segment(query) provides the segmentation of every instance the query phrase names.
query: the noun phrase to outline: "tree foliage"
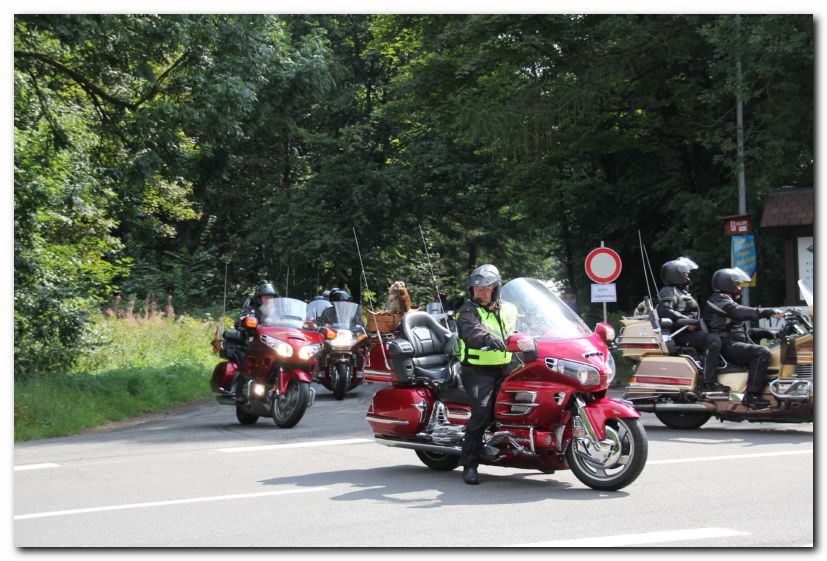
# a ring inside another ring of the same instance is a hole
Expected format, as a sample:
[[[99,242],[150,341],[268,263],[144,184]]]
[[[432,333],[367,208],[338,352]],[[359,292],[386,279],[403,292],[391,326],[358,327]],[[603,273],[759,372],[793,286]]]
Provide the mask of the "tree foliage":
[[[720,234],[721,216],[737,213],[735,99],[739,90],[744,100],[748,210],[757,224],[769,190],[784,185],[813,185],[814,39],[812,16],[656,15],[53,15],[15,16],[15,375],[33,375],[70,360],[82,339],[85,317],[116,294],[161,300],[172,292],[178,310],[218,312],[222,298],[225,263],[229,263],[229,303],[234,304],[262,280],[274,281],[282,293],[305,298],[336,284],[360,296],[370,290],[377,306],[393,280],[405,279],[418,303],[463,292],[467,273],[482,262],[495,262],[507,277],[534,275],[577,289],[584,310],[590,283],[583,272],[584,255],[602,241],[620,252],[626,266],[619,282],[620,310],[634,307],[644,290],[638,238],[645,242],[653,266],[685,253],[702,265],[695,282],[702,298],[713,270],[729,264],[728,240]],[[783,270],[781,247],[773,233],[758,232],[760,270]],[[781,275],[760,275],[755,302],[775,302],[783,291]],[[740,57],[744,80],[737,82],[734,63]]]

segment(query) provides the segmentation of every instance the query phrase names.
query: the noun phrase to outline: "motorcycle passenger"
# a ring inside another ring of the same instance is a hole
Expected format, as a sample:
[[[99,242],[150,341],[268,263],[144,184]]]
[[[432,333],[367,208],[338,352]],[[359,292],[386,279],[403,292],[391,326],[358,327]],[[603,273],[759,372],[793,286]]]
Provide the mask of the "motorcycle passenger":
[[[331,305],[328,298],[330,291],[325,291],[321,294],[314,297],[308,304],[306,312],[307,319],[317,325],[320,323],[322,311],[332,306]]]
[[[696,301],[689,292],[690,280],[690,272],[699,266],[689,258],[681,257],[674,260],[668,261],[661,267],[660,276],[664,285],[659,292],[656,310],[660,318],[667,318],[675,322],[682,319],[696,320],[694,324],[688,326],[673,339],[680,345],[693,347],[703,354],[703,381],[701,390],[708,392],[730,392],[730,387],[717,383],[717,373],[722,342],[719,335],[707,332],[700,322],[700,309]]]
[[[493,420],[495,400],[501,384],[509,369],[512,355],[506,351],[505,340],[514,329],[517,317],[515,306],[499,301],[499,293],[502,283],[498,269],[494,265],[486,264],[474,270],[469,277],[467,284],[467,301],[459,308],[458,330],[460,341],[463,385],[471,401],[471,417],[467,425],[463,441],[460,465],[464,466],[462,479],[466,484],[479,485],[477,469],[482,451],[484,431]]]
[[[754,343],[754,339],[768,338],[772,340],[778,336],[775,332],[764,329],[748,329],[744,322],[774,316],[778,319],[783,318],[783,312],[775,309],[742,306],[736,303],[741,293],[740,283],[749,281],[750,277],[739,268],[727,268],[716,271],[712,278],[712,287],[714,291],[704,306],[702,316],[712,332],[720,335],[722,343],[722,355],[729,361],[736,364],[747,365],[749,369],[747,390],[741,404],[753,409],[769,407],[770,402],[762,398],[763,389],[766,384],[767,371],[771,358],[771,352],[765,347]]]

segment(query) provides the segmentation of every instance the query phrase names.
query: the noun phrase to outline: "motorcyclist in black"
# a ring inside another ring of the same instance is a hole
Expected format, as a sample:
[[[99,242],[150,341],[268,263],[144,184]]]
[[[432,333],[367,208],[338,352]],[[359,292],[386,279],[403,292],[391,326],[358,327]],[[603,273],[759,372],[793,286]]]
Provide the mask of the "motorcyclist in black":
[[[753,342],[757,339],[767,338],[771,340],[777,338],[777,333],[766,329],[750,328],[743,322],[775,316],[778,320],[784,316],[782,311],[770,308],[757,308],[743,306],[736,303],[741,291],[740,283],[748,282],[751,277],[737,267],[717,270],[712,276],[712,287],[714,291],[703,308],[702,316],[711,331],[720,335],[722,343],[722,355],[729,361],[736,364],[748,365],[749,370],[747,390],[741,403],[751,409],[768,407],[771,403],[763,398],[762,394],[767,378],[767,371],[771,358],[770,350]]]
[[[323,310],[320,315],[319,320],[319,325],[330,325],[339,322],[336,311],[335,306],[331,305]],[[333,288],[330,292],[329,297],[329,303],[334,304],[338,302],[352,302],[353,300],[351,294],[345,290],[337,288]],[[361,310],[360,308],[359,310],[354,318],[354,323],[362,325]]]
[[[718,383],[717,374],[722,343],[719,335],[709,332],[700,320],[700,307],[689,292],[690,280],[690,272],[699,267],[691,259],[684,257],[665,262],[660,271],[661,279],[664,285],[659,292],[656,310],[660,318],[667,318],[675,322],[679,320],[693,320],[692,324],[676,335],[674,339],[679,345],[693,347],[702,353],[704,365],[702,391],[709,392],[730,392],[730,387]]]
[[[263,283],[257,289],[255,293],[252,297],[247,299],[243,305],[241,314],[239,319],[236,323],[236,329],[242,329],[241,323],[244,318],[250,316],[254,316],[260,323],[267,315],[268,309],[272,300],[279,297],[279,293],[272,283]]]

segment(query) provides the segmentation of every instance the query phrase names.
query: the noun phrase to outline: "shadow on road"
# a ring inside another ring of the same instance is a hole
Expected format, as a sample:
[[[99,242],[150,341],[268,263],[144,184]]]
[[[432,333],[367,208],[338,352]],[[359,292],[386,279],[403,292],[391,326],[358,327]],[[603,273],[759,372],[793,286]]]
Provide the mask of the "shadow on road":
[[[372,501],[389,504],[406,505],[412,508],[434,508],[450,505],[488,505],[533,503],[548,500],[574,500],[579,501],[626,497],[626,492],[600,492],[590,489],[573,487],[570,483],[553,480],[554,476],[535,472],[498,475],[490,472],[499,468],[480,467],[481,486],[468,486],[463,483],[460,469],[449,472],[437,472],[424,467],[403,465],[374,468],[310,473],[300,476],[268,479],[259,482],[267,486],[295,485],[301,487],[324,487],[348,486],[347,490],[330,498],[335,501]]]
[[[803,445],[812,446],[814,439],[813,432],[792,428],[777,428],[778,425],[761,427],[760,425],[741,426],[729,424],[714,425],[712,420],[699,429],[689,430],[674,429],[661,425],[646,425],[645,428],[649,442],[680,442],[691,438],[693,443],[698,444],[718,445],[721,441],[734,442],[741,442],[748,447],[777,446],[781,440],[785,444]]]

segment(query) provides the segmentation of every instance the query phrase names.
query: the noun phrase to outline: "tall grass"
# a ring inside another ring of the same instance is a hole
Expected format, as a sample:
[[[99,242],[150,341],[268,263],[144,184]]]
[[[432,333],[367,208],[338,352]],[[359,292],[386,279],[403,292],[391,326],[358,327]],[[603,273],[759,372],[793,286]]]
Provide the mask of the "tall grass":
[[[89,339],[97,342],[79,359],[72,371],[51,373],[14,381],[14,431],[15,441],[70,435],[111,422],[150,412],[210,395],[209,380],[212,369],[219,358],[210,352],[210,341],[216,324],[192,318],[182,317],[175,320],[157,318],[150,320],[102,318],[95,323]]]

